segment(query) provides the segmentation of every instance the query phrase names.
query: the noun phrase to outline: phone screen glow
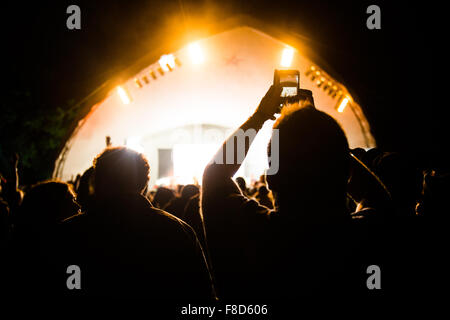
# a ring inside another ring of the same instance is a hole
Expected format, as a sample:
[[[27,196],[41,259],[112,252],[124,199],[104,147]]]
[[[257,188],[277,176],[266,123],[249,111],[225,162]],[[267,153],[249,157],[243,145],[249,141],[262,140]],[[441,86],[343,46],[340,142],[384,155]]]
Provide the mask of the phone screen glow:
[[[281,97],[289,97],[296,96],[297,94],[297,87],[284,87],[282,88]]]

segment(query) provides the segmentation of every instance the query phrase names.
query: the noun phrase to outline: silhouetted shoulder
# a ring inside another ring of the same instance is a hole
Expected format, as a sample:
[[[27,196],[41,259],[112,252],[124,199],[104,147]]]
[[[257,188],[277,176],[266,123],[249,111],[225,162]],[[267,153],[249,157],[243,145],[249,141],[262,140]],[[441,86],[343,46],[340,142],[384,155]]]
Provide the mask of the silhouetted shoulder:
[[[187,297],[192,294],[208,298],[211,294],[210,278],[202,250],[195,233],[189,225],[163,210],[156,208],[142,195],[126,195],[97,199],[89,211],[66,219],[63,223],[66,242],[70,248],[65,261],[78,261],[81,268],[89,271],[91,278],[86,281],[90,287],[88,294],[113,295],[122,295],[126,292],[136,296],[151,296],[161,299],[181,297]],[[115,278],[114,283],[110,282],[111,277]]]
[[[170,232],[177,233],[184,232],[194,241],[196,238],[195,233],[189,225],[175,216],[165,211],[155,207],[143,196],[134,196],[132,197],[122,197],[119,199],[103,199],[97,200],[91,210],[85,213],[78,214],[66,219],[62,223],[65,229],[72,229],[83,228],[88,225],[109,227],[115,221],[122,225],[127,225],[135,231],[146,231],[156,233],[163,233],[170,238]]]
[[[192,239],[192,240],[196,240],[196,236],[194,231],[191,226],[190,226],[185,222],[181,219],[161,209],[160,209],[153,207],[150,210],[150,214],[154,215],[154,218],[157,219],[163,223],[167,224],[168,227],[179,228],[181,229],[189,235]]]

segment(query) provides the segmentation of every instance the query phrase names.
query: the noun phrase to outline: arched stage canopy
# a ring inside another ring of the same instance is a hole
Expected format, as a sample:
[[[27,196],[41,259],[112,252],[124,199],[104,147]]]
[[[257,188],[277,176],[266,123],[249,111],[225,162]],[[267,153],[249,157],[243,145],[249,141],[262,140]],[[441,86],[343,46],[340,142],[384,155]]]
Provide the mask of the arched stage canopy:
[[[370,132],[369,125],[358,104],[345,86],[320,65],[310,59],[301,48],[290,46],[271,36],[251,27],[239,26],[189,44],[170,54],[163,55],[158,61],[144,67],[137,73],[110,91],[99,101],[91,101],[90,111],[79,123],[68,140],[55,165],[54,177],[68,180],[89,168],[95,156],[105,148],[105,136],[110,136],[113,145],[127,145],[145,154],[151,165],[151,185],[173,181],[184,183],[191,182],[193,177],[199,179],[204,166],[230,131],[236,128],[252,114],[272,82],[274,69],[296,69],[300,71],[300,87],[313,91],[316,107],[328,113],[340,123],[347,135],[351,147],[374,148],[375,142]],[[239,174],[248,177],[257,178],[263,171],[266,165],[265,153],[272,123],[266,123],[254,143],[248,157]]]

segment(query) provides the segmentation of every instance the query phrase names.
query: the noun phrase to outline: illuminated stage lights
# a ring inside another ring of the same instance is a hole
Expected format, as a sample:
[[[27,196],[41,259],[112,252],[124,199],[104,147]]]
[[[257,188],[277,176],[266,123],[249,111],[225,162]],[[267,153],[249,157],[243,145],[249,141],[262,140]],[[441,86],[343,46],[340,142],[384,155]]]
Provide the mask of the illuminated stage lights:
[[[143,88],[141,87],[143,86],[139,79],[135,78],[134,81],[135,85],[139,88]]]
[[[316,84],[318,88],[319,86],[319,89],[326,80],[324,77],[321,77],[320,79],[316,81]]]
[[[117,88],[117,92],[119,96],[123,103],[127,105],[130,104],[131,100],[131,98],[129,94],[123,87],[119,86]]]
[[[175,58],[173,54],[168,54],[166,55],[162,55],[158,62],[163,70],[166,72],[168,71],[172,71],[175,67],[176,65]]]
[[[188,47],[189,55],[192,63],[195,64],[199,64],[203,63],[205,59],[203,51],[201,47],[198,42],[195,42],[188,45]]]
[[[330,81],[329,81],[323,86],[323,90],[325,91],[333,86],[333,83]]]
[[[173,71],[177,67],[183,66],[178,57],[176,57],[172,54],[166,54],[162,55],[158,61],[159,66],[154,69],[156,70],[151,70],[145,75],[139,78],[134,79],[135,85],[139,88],[143,88],[144,84],[149,84],[151,79],[156,80],[158,79],[157,72],[161,76],[165,76],[165,73]],[[196,41],[195,43],[191,43],[188,47],[190,57],[193,64],[199,64],[205,61],[204,56],[202,49]]]
[[[338,107],[337,106],[337,111],[340,113],[342,113],[346,107],[349,103],[349,98],[347,97],[344,98],[339,100],[337,105]]]
[[[133,81],[137,88],[143,88],[145,85],[150,84],[150,79],[157,80],[157,73],[159,73],[159,76],[164,76],[165,73],[173,71],[176,67],[180,67],[182,64],[180,60],[172,54],[166,54],[162,55],[158,61],[158,67],[155,67],[155,70],[149,70],[146,74],[134,79]],[[204,56],[201,48],[198,43],[191,43],[188,48],[191,59],[194,64],[198,64],[204,62]],[[123,87],[119,86],[117,89],[118,94],[124,104],[129,104],[131,101],[131,96]]]
[[[310,69],[308,69],[305,73],[306,76],[308,77],[313,73],[316,71],[316,67],[315,66],[311,66]]]
[[[179,67],[182,65],[179,59],[172,54],[168,54],[166,55],[162,55],[158,61],[159,66],[154,70],[149,71],[144,75],[139,78],[134,78],[134,82],[137,88],[143,88],[144,84],[150,84],[150,80],[157,80],[158,76],[156,74],[157,71],[161,77],[167,72],[173,71],[175,67]]]
[[[309,77],[312,82],[319,88],[321,88],[329,94],[333,99],[337,98],[340,102],[340,98],[344,95],[340,85],[335,84],[326,73],[322,71],[316,66],[311,66],[305,73],[306,76]],[[345,108],[343,106],[342,110]]]
[[[338,90],[340,91],[335,91],[335,92],[332,96],[332,98],[337,98],[338,100],[339,101],[343,94],[342,90]]]
[[[330,95],[333,99],[337,99],[337,103],[335,108],[339,113],[343,113],[347,105],[351,102],[351,98],[344,93],[340,86],[336,84],[330,79],[328,77],[326,73],[321,71],[317,66],[311,66],[304,74],[319,88],[321,88]]]
[[[287,68],[291,66],[293,60],[294,54],[294,49],[292,48],[288,47],[284,49],[283,49],[281,61],[280,63],[281,67],[285,67]]]
[[[313,81],[315,81],[317,77],[320,77],[321,73],[320,71],[317,71],[313,73],[311,79]]]
[[[283,52],[287,45],[252,28],[243,27],[226,31],[226,36],[218,35],[196,41],[191,48],[189,42],[175,51],[162,48],[156,57],[153,51],[116,76],[121,80],[113,87],[105,86],[101,93],[93,95],[86,103],[95,113],[90,112],[78,124],[55,163],[54,177],[66,180],[80,172],[84,172],[92,161],[92,156],[105,146],[104,140],[106,135],[113,134],[114,141],[138,150],[144,146],[144,153],[153,165],[150,185],[154,185],[157,179],[170,175],[167,181],[171,182],[175,169],[185,183],[192,182],[192,177],[201,178],[202,158],[214,157],[202,148],[189,148],[186,155],[183,148],[174,144],[187,144],[222,143],[231,128],[237,125],[236,120],[248,117],[247,101],[252,101],[261,94],[261,88],[254,79],[267,77],[267,68],[298,69],[302,72],[304,87],[312,91],[318,107],[339,120],[348,137],[350,146],[375,147],[369,125],[359,105],[354,101],[345,85],[340,83],[300,50],[295,49],[290,68],[280,67]],[[267,168],[267,143],[272,135],[271,123],[267,123],[267,136],[260,131],[254,141],[248,157],[239,174],[248,179],[259,177]],[[211,86],[211,79],[226,86],[240,82],[247,90],[239,90],[239,95],[228,95],[219,104],[227,107],[224,113],[213,112],[211,103],[218,102],[213,98],[223,93],[223,86]],[[175,64],[172,72],[164,71],[163,78],[156,68],[162,68],[159,62],[162,53],[173,53]],[[219,127],[221,138],[185,140],[186,131],[197,137],[197,130],[208,131]],[[252,68],[233,68],[233,72],[229,72],[229,66],[220,62],[225,61],[237,53]],[[160,172],[159,163],[169,162],[159,153],[159,149],[171,152],[171,173],[162,166]],[[199,128],[190,126],[193,111],[201,115]],[[184,86],[177,86],[177,94],[170,96],[175,82],[186,83],[193,79],[195,83]],[[199,96],[198,103],[186,104],[193,96]],[[173,139],[172,134],[179,129],[183,134],[176,134],[178,140]],[[152,101],[152,105],[165,106],[161,108],[148,107],[148,101]],[[172,119],[176,114],[176,125],[166,119]],[[205,88],[212,92],[203,98]],[[255,49],[261,58],[255,59]],[[183,64],[181,69],[177,56]],[[257,46],[247,46],[252,42]],[[343,94],[339,99],[339,89]],[[251,70],[251,78],[247,73]]]
[[[334,86],[330,87],[328,94],[332,96],[334,99],[336,96],[336,92],[338,91],[338,87],[336,85],[332,85]]]

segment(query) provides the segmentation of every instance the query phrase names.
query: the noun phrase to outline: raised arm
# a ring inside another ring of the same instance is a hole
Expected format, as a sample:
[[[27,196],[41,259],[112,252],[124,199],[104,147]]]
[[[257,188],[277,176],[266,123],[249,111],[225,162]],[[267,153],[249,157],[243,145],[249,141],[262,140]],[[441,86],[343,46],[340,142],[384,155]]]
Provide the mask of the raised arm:
[[[280,96],[282,88],[280,87],[271,86],[257,108],[253,115],[236,130],[223,144],[206,168],[203,177],[203,186],[215,190],[222,185],[228,185],[231,181],[231,179],[238,170],[246,156],[250,146],[257,133],[261,128],[266,120],[275,119],[274,115],[279,109],[281,101]]]

